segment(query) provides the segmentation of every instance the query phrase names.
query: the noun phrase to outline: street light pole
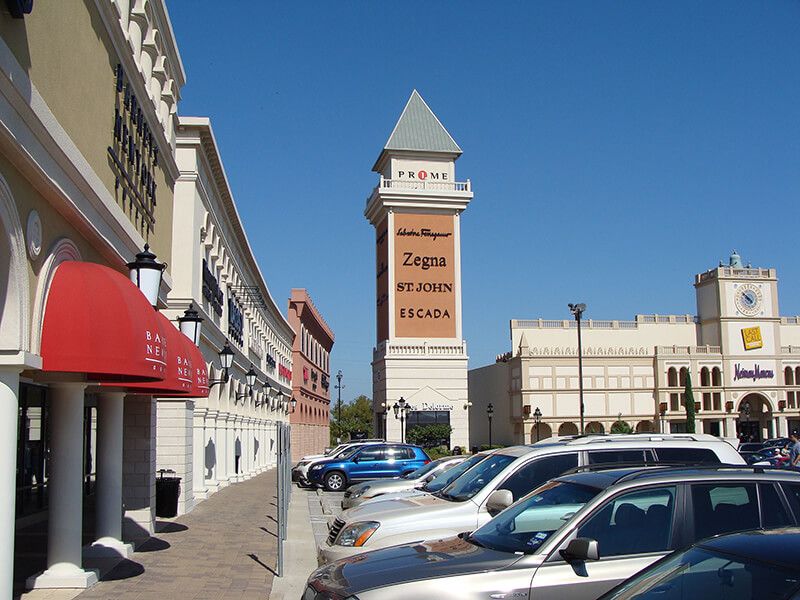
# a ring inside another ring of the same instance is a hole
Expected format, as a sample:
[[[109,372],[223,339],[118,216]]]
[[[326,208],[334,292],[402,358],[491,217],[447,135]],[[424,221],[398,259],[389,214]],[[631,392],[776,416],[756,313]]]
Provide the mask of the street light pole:
[[[492,421],[494,409],[492,403],[488,403],[487,408],[488,424],[489,428],[488,430],[489,436],[489,446],[492,447]]]
[[[583,313],[586,309],[586,305],[582,303],[578,304],[568,304],[569,307],[577,322],[578,344],[579,383],[580,413],[580,434],[583,435],[584,431],[584,395],[582,369],[582,353],[581,330],[581,318]]]
[[[540,435],[539,428],[542,416],[541,409],[537,406],[534,412],[534,417],[536,429],[536,442],[540,441]]]
[[[343,371],[339,370],[336,376],[338,382],[336,387],[338,391],[337,412],[337,423],[339,434],[337,437],[337,443],[341,443],[341,391],[345,386],[341,384],[342,377],[342,372]]]

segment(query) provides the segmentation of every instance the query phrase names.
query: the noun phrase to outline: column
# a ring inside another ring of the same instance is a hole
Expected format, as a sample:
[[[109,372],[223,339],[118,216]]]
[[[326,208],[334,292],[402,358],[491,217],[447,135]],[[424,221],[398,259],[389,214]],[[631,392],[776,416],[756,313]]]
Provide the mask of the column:
[[[220,488],[228,486],[230,482],[230,474],[231,474],[229,462],[230,448],[230,436],[228,419],[229,415],[226,413],[220,412],[217,417],[216,421],[217,441],[217,466],[216,479]]]
[[[13,587],[16,481],[16,463],[18,436],[17,430],[19,405],[18,398],[20,368],[3,367],[0,371],[0,423],[2,427],[0,434],[0,456],[6,456],[5,462],[0,462],[0,522],[0,598],[7,600],[12,599]]]
[[[96,533],[96,541],[84,550],[84,557],[130,557],[133,552],[133,545],[122,542],[122,500],[123,422],[124,392],[106,392],[98,395],[97,450]]]
[[[208,497],[208,491],[205,484],[206,464],[205,459],[207,442],[206,437],[205,416],[207,412],[207,408],[195,408],[193,415],[193,455],[192,459],[193,475],[193,494],[196,500],[204,499]]]
[[[52,400],[50,412],[51,444],[50,472],[48,481],[49,495],[48,544],[47,570],[28,579],[27,586],[31,588],[87,588],[98,582],[96,571],[85,571],[82,567],[82,546],[83,416],[85,383],[58,383],[51,386],[51,396]]]
[[[209,493],[212,494],[220,489],[219,481],[220,465],[220,446],[224,446],[224,441],[220,444],[219,411],[215,410],[208,410],[205,421],[205,427],[206,435],[208,439],[205,443],[203,454],[203,459],[205,467],[205,486]]]

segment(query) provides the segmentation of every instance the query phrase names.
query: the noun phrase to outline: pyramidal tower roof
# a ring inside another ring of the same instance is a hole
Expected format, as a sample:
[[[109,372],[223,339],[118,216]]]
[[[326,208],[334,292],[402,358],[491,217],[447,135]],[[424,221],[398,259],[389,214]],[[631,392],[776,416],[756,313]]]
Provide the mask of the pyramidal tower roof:
[[[459,155],[463,152],[415,89],[412,93],[405,107],[386,144],[384,150],[403,150],[454,153]]]

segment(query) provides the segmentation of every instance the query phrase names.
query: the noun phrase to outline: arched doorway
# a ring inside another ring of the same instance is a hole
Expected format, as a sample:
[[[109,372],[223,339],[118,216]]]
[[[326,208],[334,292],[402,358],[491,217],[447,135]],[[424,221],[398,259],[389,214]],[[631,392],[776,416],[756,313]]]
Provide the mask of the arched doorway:
[[[595,421],[593,421],[586,424],[585,429],[585,434],[601,434],[605,433],[605,429],[602,423]]]
[[[572,422],[566,422],[561,425],[558,430],[558,435],[563,436],[578,435],[579,432],[576,424]]]
[[[530,440],[532,444],[538,441],[552,437],[552,429],[549,424],[543,423],[538,423],[538,433],[537,430],[537,425],[532,425],[530,432]]]
[[[656,431],[653,421],[645,420],[637,423],[635,429],[636,433],[648,433]]]
[[[743,442],[759,442],[772,436],[771,423],[772,408],[768,400],[759,393],[750,393],[743,397],[737,406],[738,416],[736,426],[738,439]]]

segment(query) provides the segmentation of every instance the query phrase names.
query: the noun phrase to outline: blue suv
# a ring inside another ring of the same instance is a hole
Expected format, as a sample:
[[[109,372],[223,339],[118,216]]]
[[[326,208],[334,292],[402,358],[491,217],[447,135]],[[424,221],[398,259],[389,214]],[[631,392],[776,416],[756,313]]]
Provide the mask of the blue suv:
[[[336,458],[322,460],[314,464],[309,471],[308,478],[312,484],[323,485],[328,491],[339,491],[344,489],[353,481],[400,477],[432,461],[421,447],[404,444],[385,443],[356,446]]]

